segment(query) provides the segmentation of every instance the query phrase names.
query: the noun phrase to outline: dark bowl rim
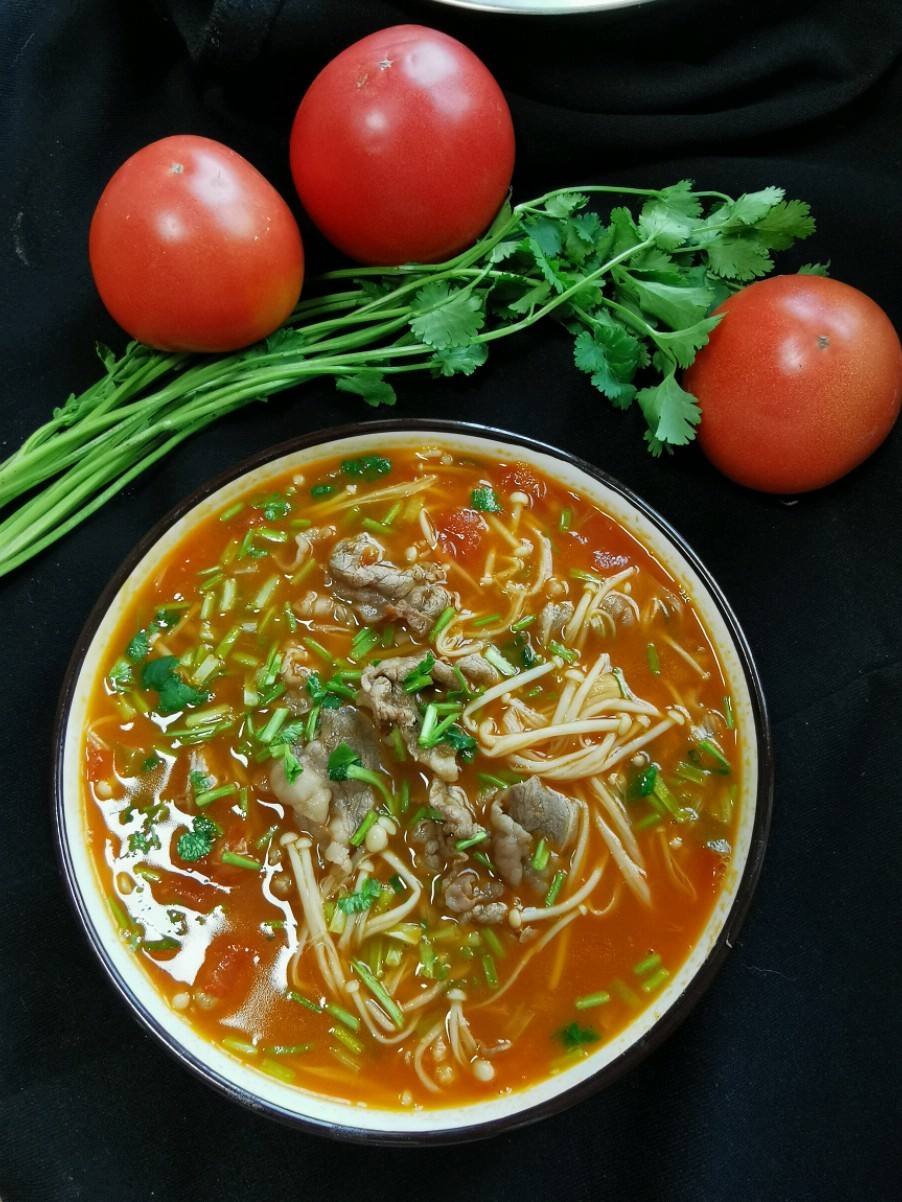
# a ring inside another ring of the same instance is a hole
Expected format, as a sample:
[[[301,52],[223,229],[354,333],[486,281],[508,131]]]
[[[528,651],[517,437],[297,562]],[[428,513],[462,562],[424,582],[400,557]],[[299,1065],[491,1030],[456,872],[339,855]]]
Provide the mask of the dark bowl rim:
[[[774,760],[772,732],[760,677],[744,632],[722,590],[697,554],[669,522],[631,489],[581,457],[529,436],[483,423],[436,419],[394,418],[350,423],[319,429],[276,444],[231,465],[192,491],[160,518],[126,556],[95,602],[76,642],[64,676],[53,727],[52,795],[56,855],[70,904],[104,973],[138,1022],[161,1043],[165,1051],[207,1085],[254,1112],[297,1129],[343,1141],[384,1146],[420,1146],[462,1143],[500,1135],[558,1114],[606,1088],[659,1047],[690,1013],[717,974],[745,921],[761,872],[770,827],[774,788]],[[394,435],[416,431],[500,441],[564,462],[615,492],[656,528],[698,574],[730,634],[750,696],[758,761],[758,784],[748,854],[734,897],[715,941],[688,985],[645,1034],[592,1075],[554,1097],[502,1117],[443,1130],[402,1132],[340,1125],[293,1111],[238,1087],[178,1042],[137,998],[120,975],[91,916],[81,892],[67,837],[63,783],[66,728],[77,682],[90,645],[110,605],[140,560],[175,523],[223,486],[277,459],[320,445],[372,434]]]

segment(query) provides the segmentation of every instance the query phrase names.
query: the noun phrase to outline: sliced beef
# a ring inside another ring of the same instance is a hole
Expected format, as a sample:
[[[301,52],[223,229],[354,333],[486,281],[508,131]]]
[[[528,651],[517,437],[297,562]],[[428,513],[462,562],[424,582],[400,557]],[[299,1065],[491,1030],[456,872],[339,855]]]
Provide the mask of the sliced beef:
[[[491,854],[492,861],[504,881],[513,888],[518,888],[522,884],[524,865],[532,853],[532,841],[529,833],[504,811],[496,798],[491,807],[491,816],[494,833],[492,837]]]
[[[474,868],[462,867],[446,879],[443,894],[445,905],[452,914],[482,924],[494,924],[502,921],[507,913],[507,905],[499,900],[504,891],[502,882],[495,880],[482,880]]]
[[[543,838],[557,851],[563,851],[574,838],[578,822],[578,808],[572,801],[541,783],[537,777],[531,777],[526,781],[512,786],[496,796],[490,809],[494,831],[492,842],[492,859],[505,882],[513,888],[519,887],[525,875],[538,887],[542,887],[529,863],[536,838]]]
[[[556,791],[542,784],[538,778],[534,776],[509,788],[497,799],[500,804],[521,827],[531,834],[543,838],[557,851],[565,849],[575,836],[578,823],[578,808],[574,802]]]
[[[539,613],[536,628],[537,637],[541,643],[545,644],[550,639],[560,634],[563,628],[572,617],[574,612],[574,606],[570,601],[564,602],[548,602]]]
[[[398,729],[412,758],[427,767],[442,781],[455,781],[459,771],[453,747],[446,743],[439,743],[433,748],[423,748],[417,743],[421,725],[420,711],[415,695],[404,691],[403,684],[406,677],[417,669],[423,657],[409,656],[389,659],[367,666],[363,671],[360,684],[360,704],[371,711],[380,727],[389,730]],[[452,688],[459,686],[459,680],[451,667],[442,660],[436,660],[430,674],[436,683]]]
[[[303,771],[289,783],[282,760],[275,761],[269,775],[270,787],[279,801],[295,810],[299,821],[323,846],[323,857],[346,869],[350,864],[349,840],[376,801],[372,786],[355,780],[333,781],[328,778],[328,758],[340,744],[347,744],[360,756],[362,765],[372,771],[379,768],[379,737],[369,717],[352,706],[321,710],[317,738],[306,745],[294,748]]]
[[[447,865],[465,858],[465,853],[459,852],[455,846],[457,841],[471,838],[485,829],[477,823],[466,792],[458,786],[450,785],[439,779],[434,779],[430,785],[427,802],[430,809],[441,815],[441,819],[427,818],[418,823],[411,835],[412,841],[423,848],[423,860],[429,870],[436,874],[442,872]]]
[[[444,587],[444,571],[438,565],[416,564],[402,568],[384,559],[381,544],[363,532],[354,537],[341,540],[335,547],[330,558],[330,568],[337,593],[353,606],[360,620],[367,624],[377,623],[384,619],[399,619],[416,635],[425,635],[445,608],[452,603],[451,593]]]

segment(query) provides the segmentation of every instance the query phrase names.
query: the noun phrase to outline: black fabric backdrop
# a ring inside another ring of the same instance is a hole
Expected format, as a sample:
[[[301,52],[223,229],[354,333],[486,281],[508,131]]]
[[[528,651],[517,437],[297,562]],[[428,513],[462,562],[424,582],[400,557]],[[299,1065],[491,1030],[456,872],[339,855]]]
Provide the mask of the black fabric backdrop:
[[[684,534],[719,580],[745,628],[760,669],[774,725],[778,777],[773,827],[762,879],[742,935],[711,988],[669,1041],[613,1087],[544,1124],[473,1146],[393,1151],[339,1144],[274,1125],[207,1090],[139,1029],[98,968],[73,919],[56,866],[48,786],[53,713],[68,658],[93,601],[136,538],[197,483],[251,452],[301,432],[370,416],[357,400],[320,383],[225,419],[180,448],[55,547],[0,583],[2,870],[0,877],[0,1196],[4,1202],[288,1198],[779,1200],[898,1198],[898,862],[900,821],[900,428],[871,460],[840,483],[790,504],[738,488],[716,474],[695,450],[652,462],[633,417],[611,411],[572,365],[566,339],[552,327],[497,345],[489,365],[468,381],[407,383],[397,413],[478,419],[540,437],[589,458],[639,492]],[[86,254],[87,224],[103,183],[124,158],[147,141],[180,130],[216,136],[246,155],[291,197],[285,140],[296,103],[318,68],[345,44],[382,26],[408,20],[442,27],[473,46],[497,76],[511,103],[518,136],[517,196],[586,181],[658,186],[686,177],[731,193],[775,183],[812,204],[820,228],[795,260],[830,260],[833,274],[873,295],[902,327],[899,238],[902,227],[901,8],[894,0],[760,0],[755,4],[668,0],[616,14],[555,18],[494,17],[436,4],[309,0],[158,0],[156,6],[115,0],[7,0],[0,10],[0,266],[0,445],[7,454],[67,396],[95,379],[94,340],[123,345],[93,291]],[[329,262],[329,253],[305,225],[313,268]]]

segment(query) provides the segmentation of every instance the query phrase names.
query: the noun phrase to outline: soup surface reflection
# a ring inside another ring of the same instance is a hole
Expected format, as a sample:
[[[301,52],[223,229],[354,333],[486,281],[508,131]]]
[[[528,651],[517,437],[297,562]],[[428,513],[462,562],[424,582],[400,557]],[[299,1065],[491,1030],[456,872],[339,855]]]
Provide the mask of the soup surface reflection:
[[[650,1005],[688,956],[716,901],[735,835],[740,754],[727,682],[690,599],[634,538],[591,502],[520,462],[491,462],[426,447],[321,461],[213,512],[188,534],[140,588],[119,625],[93,693],[84,745],[85,812],[93,856],[121,933],[170,1005],[208,1039],[259,1070],[304,1089],[382,1107],[444,1107],[520,1089],[593,1053]]]

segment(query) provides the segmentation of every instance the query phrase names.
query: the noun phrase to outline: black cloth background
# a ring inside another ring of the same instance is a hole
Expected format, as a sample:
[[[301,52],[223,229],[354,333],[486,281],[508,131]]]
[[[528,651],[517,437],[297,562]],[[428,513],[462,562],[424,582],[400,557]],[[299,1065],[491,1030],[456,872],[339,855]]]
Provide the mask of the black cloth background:
[[[776,735],[777,783],[773,828],[760,885],[741,936],[711,987],[678,1031],[631,1074],[577,1107],[541,1124],[479,1145],[420,1150],[346,1146],[278,1126],[227,1101],[185,1073],[132,1019],[89,953],[67,902],[56,865],[48,784],[53,714],[70,652],[97,594],[137,538],[196,484],[248,454],[298,433],[373,415],[323,382],[226,418],[177,450],[52,549],[0,582],[0,805],[0,1198],[5,1202],[180,1202],[184,1199],[660,1199],[668,1202],[877,1200],[900,1196],[898,1075],[900,754],[900,431],[847,479],[793,504],[738,488],[716,474],[694,448],[656,462],[645,453],[635,417],[612,411],[573,367],[566,338],[551,326],[497,345],[489,364],[468,381],[404,383],[397,413],[475,419],[537,436],[587,457],[640,493],[685,535],[719,580],[746,631],[761,672]],[[93,291],[85,247],[90,213],[107,178],[126,156],[151,139],[185,130],[218,137],[246,155],[291,198],[286,139],[295,104],[330,55],[366,32],[404,20],[436,25],[463,39],[483,57],[509,96],[518,136],[517,198],[563,184],[598,182],[658,186],[686,177],[730,194],[774,183],[812,204],[819,232],[783,264],[829,259],[833,275],[870,293],[902,328],[899,244],[902,227],[902,7],[894,0],[664,1],[617,14],[556,18],[493,17],[435,4],[313,0],[156,0],[156,5],[107,0],[7,0],[0,8],[0,449],[8,454],[69,394],[96,379],[95,340],[123,345]],[[314,269],[331,255],[304,223]]]

